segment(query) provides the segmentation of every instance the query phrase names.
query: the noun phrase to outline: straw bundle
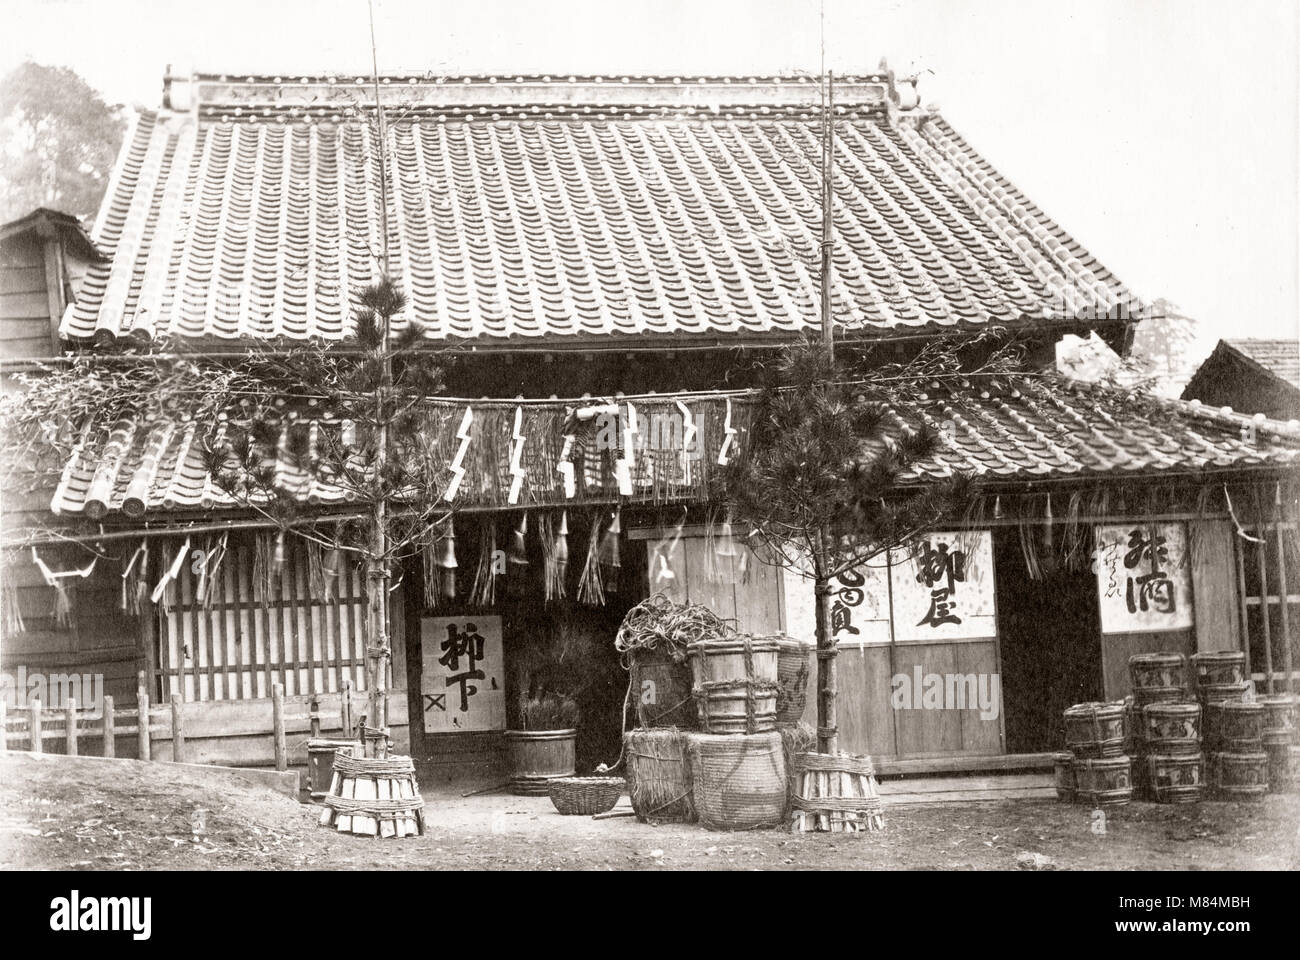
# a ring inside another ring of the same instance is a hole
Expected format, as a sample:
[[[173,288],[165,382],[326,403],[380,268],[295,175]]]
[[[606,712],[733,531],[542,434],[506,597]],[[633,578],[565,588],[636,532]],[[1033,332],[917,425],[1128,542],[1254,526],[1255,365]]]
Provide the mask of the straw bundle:
[[[628,791],[634,811],[640,821],[651,823],[674,822],[692,822],[695,818],[691,780],[684,735],[674,728],[632,730],[624,736]]]
[[[776,732],[748,735],[718,735],[690,733],[686,737],[694,801],[699,822],[707,828],[723,830],[739,830],[778,826],[783,823],[787,799],[786,773],[781,735]]]
[[[783,752],[787,773],[787,806],[784,817],[787,821],[793,808],[792,801],[798,792],[803,771],[802,754],[816,750],[816,734],[814,728],[805,722],[800,721],[796,723],[784,723],[779,725],[778,730],[782,738]]]

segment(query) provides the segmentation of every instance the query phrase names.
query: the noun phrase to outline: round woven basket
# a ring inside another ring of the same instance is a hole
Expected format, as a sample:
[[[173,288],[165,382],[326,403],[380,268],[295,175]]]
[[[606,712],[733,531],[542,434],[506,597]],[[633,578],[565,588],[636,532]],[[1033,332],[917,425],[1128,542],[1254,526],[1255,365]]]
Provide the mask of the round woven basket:
[[[614,807],[625,786],[623,778],[607,777],[563,777],[549,779],[548,790],[551,801],[561,815],[593,815],[605,812]]]
[[[781,734],[772,732],[749,735],[715,735],[692,733],[686,736],[695,806],[699,822],[707,828],[722,830],[740,830],[779,826],[784,820],[788,789]]]

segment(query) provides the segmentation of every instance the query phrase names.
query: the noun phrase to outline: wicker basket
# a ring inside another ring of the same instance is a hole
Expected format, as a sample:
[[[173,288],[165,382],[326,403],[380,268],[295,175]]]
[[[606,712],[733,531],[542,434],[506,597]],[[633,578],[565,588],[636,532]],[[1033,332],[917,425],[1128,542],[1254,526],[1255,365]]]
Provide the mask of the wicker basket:
[[[593,815],[605,812],[614,807],[625,786],[623,778],[609,777],[565,777],[548,780],[549,797],[560,815]]]

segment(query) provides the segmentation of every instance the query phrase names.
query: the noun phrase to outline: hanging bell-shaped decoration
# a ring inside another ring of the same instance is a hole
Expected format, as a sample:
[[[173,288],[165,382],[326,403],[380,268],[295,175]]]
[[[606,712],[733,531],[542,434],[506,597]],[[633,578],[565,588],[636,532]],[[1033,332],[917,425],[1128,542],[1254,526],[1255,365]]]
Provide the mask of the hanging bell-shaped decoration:
[[[438,566],[444,570],[455,569],[458,565],[455,553],[455,537],[453,521],[448,520],[445,530],[438,539]]]
[[[616,509],[612,514],[610,523],[602,538],[600,546],[600,563],[611,571],[616,571],[621,567],[620,548],[620,537],[621,531],[620,512]],[[607,592],[616,592],[618,576],[610,575],[606,579],[605,588]]]
[[[1001,519],[1004,517],[1001,501],[999,494],[995,499],[993,515],[995,519]]]
[[[567,510],[561,512],[560,519],[554,542],[553,555],[554,562],[561,571],[566,568],[569,560],[569,554],[567,516]]]
[[[525,536],[527,531],[527,514],[525,511],[521,516],[519,524],[512,532],[511,544],[507,553],[507,559],[509,563],[521,566],[528,565]]]

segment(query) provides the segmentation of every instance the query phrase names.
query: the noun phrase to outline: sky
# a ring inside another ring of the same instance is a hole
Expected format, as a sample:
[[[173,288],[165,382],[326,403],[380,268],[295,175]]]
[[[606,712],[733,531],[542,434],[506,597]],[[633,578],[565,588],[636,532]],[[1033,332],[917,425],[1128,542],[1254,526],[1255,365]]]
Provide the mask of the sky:
[[[820,70],[824,17],[825,67],[847,75],[875,68],[882,56],[901,74],[926,69],[921,92],[973,146],[1143,298],[1170,300],[1201,323],[1200,355],[1220,337],[1297,337],[1300,333],[1300,9],[1298,0],[857,0],[569,0],[543,3],[512,0],[374,0],[379,71],[454,73],[766,74]],[[165,67],[236,73],[369,72],[371,55],[366,0],[223,0],[218,4],[124,0],[0,0],[0,72],[25,59],[73,67],[112,101],[157,108]]]

